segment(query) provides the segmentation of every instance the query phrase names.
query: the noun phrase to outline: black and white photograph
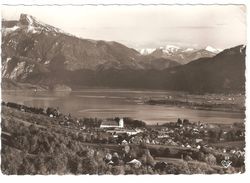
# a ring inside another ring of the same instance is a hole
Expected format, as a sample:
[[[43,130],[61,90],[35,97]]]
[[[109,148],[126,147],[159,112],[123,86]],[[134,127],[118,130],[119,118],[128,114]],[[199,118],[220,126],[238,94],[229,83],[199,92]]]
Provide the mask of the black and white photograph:
[[[248,10],[244,4],[191,4],[133,5],[84,5],[66,6],[50,5],[38,6],[10,5],[1,5],[1,155],[1,171],[3,175],[147,175],[244,174],[246,170],[245,163],[246,129],[246,79],[245,75],[246,67],[247,28],[246,16]]]

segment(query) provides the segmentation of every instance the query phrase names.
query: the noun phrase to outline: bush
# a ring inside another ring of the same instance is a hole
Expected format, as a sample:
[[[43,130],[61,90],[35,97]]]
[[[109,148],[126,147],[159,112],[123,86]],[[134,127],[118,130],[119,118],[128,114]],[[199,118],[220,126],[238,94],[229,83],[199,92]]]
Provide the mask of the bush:
[[[187,154],[184,158],[184,160],[188,161],[192,161],[193,159],[188,155]]]
[[[211,165],[215,165],[217,161],[216,162],[216,158],[213,154],[209,154],[205,156],[205,162],[206,162]]]

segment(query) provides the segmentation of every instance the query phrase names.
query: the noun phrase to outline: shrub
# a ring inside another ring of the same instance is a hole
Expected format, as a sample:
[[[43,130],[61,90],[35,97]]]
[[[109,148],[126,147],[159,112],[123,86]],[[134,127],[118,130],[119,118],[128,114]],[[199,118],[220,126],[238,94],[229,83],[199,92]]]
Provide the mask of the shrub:
[[[209,154],[205,156],[205,160],[208,164],[213,165],[217,164],[216,163],[216,158],[213,154]]]

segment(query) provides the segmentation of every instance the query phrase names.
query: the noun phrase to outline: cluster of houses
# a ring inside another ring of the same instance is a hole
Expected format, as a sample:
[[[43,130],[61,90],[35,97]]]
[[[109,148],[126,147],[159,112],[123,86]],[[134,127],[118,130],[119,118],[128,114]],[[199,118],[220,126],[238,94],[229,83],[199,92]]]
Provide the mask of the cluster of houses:
[[[210,137],[209,131],[217,128],[216,124],[207,124],[199,122],[192,123],[185,119],[183,120],[178,119],[177,122],[173,122],[166,124],[162,126],[158,126],[140,129],[129,129],[124,126],[123,118],[119,122],[103,121],[100,127],[101,128],[106,130],[106,132],[112,134],[115,139],[122,134],[127,134],[121,144],[139,144],[143,143],[148,144],[152,144],[172,146],[177,146],[185,148],[191,148],[199,150],[203,147],[205,147],[211,150],[215,150],[219,152],[224,153],[234,154],[239,156],[243,156],[244,152],[238,149],[234,148],[218,148],[214,147],[209,143]],[[218,140],[222,141],[226,139],[224,137],[228,132],[221,129],[221,136]]]
[[[123,134],[125,134],[128,136],[124,136],[124,140],[121,142],[123,143],[142,144],[140,143],[151,144],[167,145],[174,146],[191,147],[196,148],[200,148],[200,143],[203,142],[202,136],[199,132],[200,129],[204,128],[204,125],[202,124],[195,125],[191,126],[191,123],[184,123],[184,125],[179,123],[180,122],[174,123],[170,123],[169,127],[166,127],[154,128],[150,130],[147,128],[142,129],[138,128],[133,129],[124,127],[124,122],[122,118],[118,121],[113,120],[105,120],[101,123],[100,128],[105,130],[106,133],[110,133],[115,138]],[[196,136],[196,138],[187,140],[188,142],[183,143],[181,137],[178,141],[176,138],[178,136],[183,136],[186,131],[189,131],[191,136]]]
[[[63,116],[58,109],[49,108],[45,111],[39,108],[29,107],[13,103],[2,103],[2,105],[6,105],[9,107],[15,108],[21,111],[34,113],[46,115],[50,117],[64,119],[59,121],[59,125],[71,126],[79,130],[84,131],[91,132],[100,130],[110,135],[115,139],[122,138],[122,140],[118,142],[123,145],[126,144],[153,144],[175,146],[199,149],[203,146],[211,149],[215,149],[215,147],[208,146],[209,136],[209,131],[217,126],[211,124],[205,124],[200,122],[194,123],[189,122],[189,120],[185,119],[184,120],[178,119],[177,122],[171,122],[160,126],[156,126],[143,128],[135,128],[127,127],[125,123],[123,118],[118,119],[107,119],[100,122],[98,127],[90,130],[86,128],[86,126],[80,124],[79,119],[71,117],[71,115],[67,115]],[[244,152],[237,149],[224,149],[217,148],[218,151],[234,154],[239,156],[243,156]],[[223,135],[225,136],[227,132],[222,130],[222,134],[220,140],[224,140]]]
[[[119,164],[119,160],[122,159],[124,160],[126,164],[131,166],[135,168],[140,168],[142,164],[140,160],[135,159],[131,158],[127,158],[125,153],[122,157],[120,156],[119,156],[117,152],[112,153],[114,154],[109,153],[108,152],[105,156],[104,162],[105,161],[107,165],[112,165],[110,166],[117,165]]]

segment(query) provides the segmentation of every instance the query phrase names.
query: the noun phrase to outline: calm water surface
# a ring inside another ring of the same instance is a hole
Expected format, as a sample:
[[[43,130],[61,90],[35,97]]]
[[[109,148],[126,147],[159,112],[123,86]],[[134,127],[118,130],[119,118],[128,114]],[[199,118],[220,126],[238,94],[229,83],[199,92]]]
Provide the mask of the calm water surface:
[[[215,111],[201,110],[197,110],[172,106],[167,106],[147,105],[142,102],[151,97],[162,97],[170,95],[175,95],[176,93],[164,91],[149,91],[129,90],[107,89],[84,89],[84,90],[69,92],[50,92],[44,91],[44,92],[24,91],[6,91],[2,92],[2,97],[3,101],[15,102],[29,106],[40,107],[44,108],[49,107],[59,107],[60,111],[66,114],[70,113],[71,114],[78,117],[95,117],[99,118],[120,117],[128,117],[145,121],[149,124],[163,123],[171,121],[175,121],[179,118],[186,118],[192,121],[200,121],[210,123],[225,123],[244,122],[245,115],[242,113],[238,113]]]

